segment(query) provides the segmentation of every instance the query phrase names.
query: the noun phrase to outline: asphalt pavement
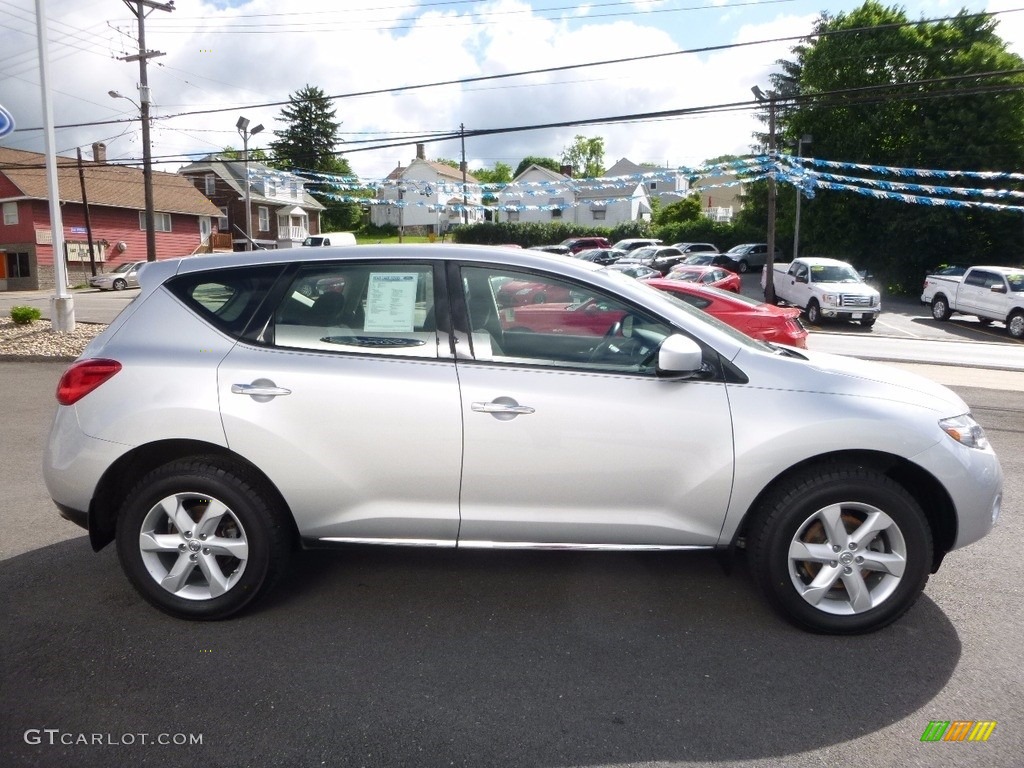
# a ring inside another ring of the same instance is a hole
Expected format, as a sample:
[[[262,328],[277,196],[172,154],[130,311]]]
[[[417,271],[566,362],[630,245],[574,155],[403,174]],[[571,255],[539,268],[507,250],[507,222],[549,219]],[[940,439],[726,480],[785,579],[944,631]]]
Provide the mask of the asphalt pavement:
[[[190,623],[167,618],[140,600],[122,575],[112,546],[95,555],[81,530],[58,517],[38,474],[61,363],[0,363],[5,445],[0,457],[6,504],[0,507],[0,593],[3,597],[0,648],[0,766],[46,768],[326,766],[552,768],[573,766],[809,768],[821,766],[1019,768],[1024,750],[1024,668],[1020,663],[1024,572],[1016,568],[1024,526],[1024,392],[959,387],[1001,456],[1006,480],[1003,518],[991,536],[948,557],[916,606],[897,623],[870,636],[848,638],[822,637],[792,629],[767,608],[740,562],[728,576],[710,554],[549,553],[374,550],[299,553],[282,585],[254,610],[228,622]],[[997,723],[987,742],[923,742],[932,721],[988,721]]]

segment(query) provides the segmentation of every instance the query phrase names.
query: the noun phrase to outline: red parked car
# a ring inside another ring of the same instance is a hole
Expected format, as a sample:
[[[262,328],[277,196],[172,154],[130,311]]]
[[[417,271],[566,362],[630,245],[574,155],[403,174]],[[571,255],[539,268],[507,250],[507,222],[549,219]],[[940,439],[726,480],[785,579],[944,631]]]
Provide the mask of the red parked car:
[[[663,291],[702,310],[755,339],[789,345],[800,348],[806,348],[807,330],[799,323],[800,309],[793,307],[780,307],[764,303],[748,297],[716,288],[678,280],[661,278],[648,280],[646,284]]]
[[[623,319],[625,312],[619,305],[611,306],[603,300],[591,298],[579,303],[538,303],[522,305],[504,309],[500,314],[502,331],[526,331],[544,333],[563,333],[580,336],[594,336],[603,337],[615,324]]]
[[[680,265],[673,268],[665,277],[669,279],[706,285],[737,293],[741,293],[741,277],[736,273],[718,266],[700,266]]]
[[[541,304],[549,302],[564,303],[571,301],[570,291],[564,285],[539,283],[517,280],[504,283],[498,290],[496,295],[498,307],[511,307],[529,304]]]

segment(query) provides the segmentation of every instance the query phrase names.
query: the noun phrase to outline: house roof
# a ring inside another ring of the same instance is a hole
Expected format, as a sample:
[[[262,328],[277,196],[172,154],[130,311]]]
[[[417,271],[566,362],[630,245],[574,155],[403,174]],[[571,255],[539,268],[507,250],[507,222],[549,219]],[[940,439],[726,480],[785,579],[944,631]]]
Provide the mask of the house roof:
[[[141,169],[125,166],[83,160],[83,174],[85,178],[86,196],[90,205],[139,210],[145,210],[144,175]],[[206,216],[218,216],[220,212],[189,180],[177,174],[153,171],[154,209],[159,212]],[[49,199],[45,154],[0,147],[0,172],[26,197],[32,199]],[[56,157],[59,195],[62,201],[82,203],[82,194],[76,158]]]
[[[398,166],[389,173],[385,180],[394,181],[403,179],[411,168],[416,165],[424,165],[430,168],[441,178],[455,182],[462,183],[463,179],[461,170],[442,163],[416,158],[410,162],[409,166]],[[467,183],[480,183],[472,174],[467,173],[465,179]]]
[[[244,161],[224,160],[219,155],[213,154],[179,169],[178,174],[197,174],[214,173],[238,193],[240,198],[244,198],[245,192],[242,181],[246,174]],[[303,188],[301,201],[286,201],[279,198],[268,197],[258,194],[255,185],[250,190],[250,201],[254,204],[264,204],[272,206],[292,205],[297,202],[305,209],[324,210],[327,208]],[[297,174],[272,169],[264,163],[250,160],[248,165],[250,176],[266,173],[278,176],[293,177],[303,182],[307,180]]]

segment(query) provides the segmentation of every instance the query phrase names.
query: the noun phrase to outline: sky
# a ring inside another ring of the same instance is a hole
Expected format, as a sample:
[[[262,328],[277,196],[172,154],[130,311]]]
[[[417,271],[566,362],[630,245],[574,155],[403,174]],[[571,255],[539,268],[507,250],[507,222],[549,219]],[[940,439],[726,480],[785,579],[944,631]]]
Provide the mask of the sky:
[[[308,83],[335,98],[344,155],[358,177],[373,182],[416,157],[412,141],[424,141],[427,159],[461,159],[460,139],[415,139],[411,137],[545,124],[740,103],[750,107],[714,114],[529,130],[466,139],[464,152],[471,170],[503,162],[514,168],[528,155],[559,159],[577,135],[604,138],[606,167],[620,159],[688,169],[723,154],[750,154],[757,129],[751,86],[767,89],[778,59],[791,58],[792,38],[807,34],[822,10],[834,15],[861,6],[857,0],[317,0],[176,0],[173,11],[150,9],[145,22],[146,48],[165,54],[149,59],[148,76],[153,107],[152,154],[159,170],[174,171],[192,159],[243,143],[235,124],[240,115],[266,128],[249,141],[249,148],[265,148],[283,126],[280,105]],[[16,131],[0,139],[0,146],[44,152],[43,113],[35,4],[44,3],[56,152],[71,157],[79,146],[88,159],[93,142],[105,142],[109,161],[139,162],[143,154],[137,107],[139,64],[120,60],[138,52],[138,21],[129,6],[116,0],[0,0],[0,104],[15,118]],[[910,0],[899,4],[911,19],[934,19],[966,10],[999,12],[997,32],[1013,51],[1024,56],[1024,0]],[[459,84],[416,86],[569,66],[563,70]],[[621,58],[634,60],[597,66],[573,67]],[[129,98],[111,98],[111,89]]]

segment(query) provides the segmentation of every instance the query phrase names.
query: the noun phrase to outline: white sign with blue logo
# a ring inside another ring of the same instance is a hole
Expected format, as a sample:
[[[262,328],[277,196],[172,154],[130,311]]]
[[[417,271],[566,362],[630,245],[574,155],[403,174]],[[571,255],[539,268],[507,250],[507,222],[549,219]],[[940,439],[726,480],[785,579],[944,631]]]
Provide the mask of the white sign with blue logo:
[[[15,129],[15,124],[13,116],[0,104],[0,138],[9,134]]]

